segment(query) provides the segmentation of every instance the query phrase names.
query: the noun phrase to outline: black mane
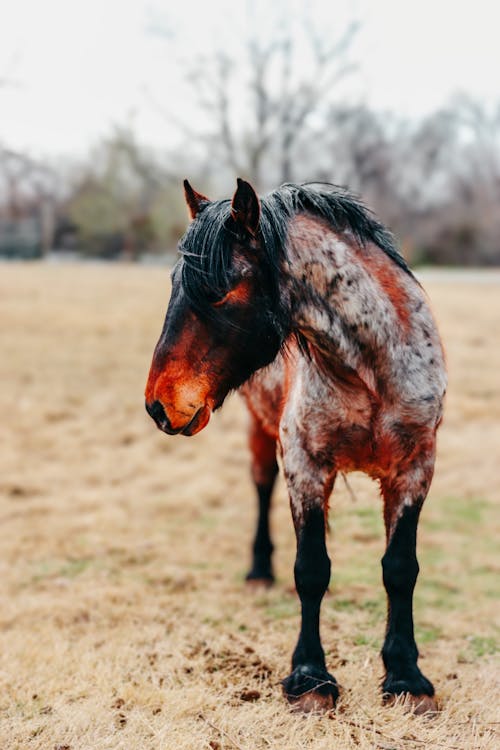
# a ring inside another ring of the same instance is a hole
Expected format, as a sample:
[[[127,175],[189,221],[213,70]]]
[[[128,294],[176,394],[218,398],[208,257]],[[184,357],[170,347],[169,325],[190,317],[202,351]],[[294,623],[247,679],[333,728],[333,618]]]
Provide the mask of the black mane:
[[[359,199],[342,187],[326,183],[307,183],[302,185],[285,184],[262,198],[259,237],[267,269],[277,289],[279,264],[286,256],[286,247],[288,224],[291,218],[301,212],[308,212],[324,219],[338,232],[350,230],[360,244],[374,243],[408,274],[413,275],[406,262],[398,250],[392,235]],[[238,226],[231,216],[231,202],[226,200],[203,203],[199,214],[189,227],[179,246],[179,250],[183,258],[182,277],[183,289],[196,308],[206,308],[209,301],[223,295],[231,287],[233,246],[236,240],[244,245],[250,238],[242,236]]]

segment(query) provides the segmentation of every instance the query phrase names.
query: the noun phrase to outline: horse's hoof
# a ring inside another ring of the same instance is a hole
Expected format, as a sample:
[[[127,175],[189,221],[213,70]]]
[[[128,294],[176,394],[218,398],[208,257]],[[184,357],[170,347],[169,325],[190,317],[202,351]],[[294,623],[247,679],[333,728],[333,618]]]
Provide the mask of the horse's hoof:
[[[294,712],[311,713],[323,713],[333,708],[338,697],[339,691],[335,678],[324,669],[307,665],[301,665],[294,670],[282,683],[285,696]]]
[[[409,709],[413,714],[418,715],[437,713],[439,709],[436,697],[423,694],[417,696],[413,695],[409,695],[407,700],[408,702]]]
[[[384,697],[384,705],[389,706],[399,703],[410,713],[417,715],[426,715],[436,713],[439,711],[438,703],[435,697],[424,694],[419,695],[415,695],[408,693],[404,693],[400,695],[388,695]]]
[[[298,713],[315,713],[320,714],[325,713],[335,707],[335,701],[333,695],[323,695],[314,691],[303,694],[296,698],[286,696],[292,711]]]

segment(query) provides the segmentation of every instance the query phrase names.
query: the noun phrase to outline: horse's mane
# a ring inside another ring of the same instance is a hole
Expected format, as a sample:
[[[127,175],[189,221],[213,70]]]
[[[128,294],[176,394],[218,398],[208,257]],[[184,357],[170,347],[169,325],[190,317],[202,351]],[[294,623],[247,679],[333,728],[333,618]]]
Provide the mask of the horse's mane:
[[[405,272],[412,275],[407,263],[398,250],[393,236],[374,216],[360,199],[342,187],[327,183],[306,183],[301,185],[293,184],[284,184],[261,199],[261,213],[259,229],[262,253],[269,272],[277,288],[279,263],[286,258],[286,248],[288,225],[291,218],[301,212],[307,212],[326,220],[334,230],[341,232],[349,230],[362,247],[368,242],[374,243]],[[184,260],[182,271],[182,281],[185,292],[193,303],[198,307],[212,295],[224,294],[231,285],[232,269],[232,252],[235,241],[245,242],[237,225],[231,216],[231,202],[227,200],[202,203],[199,215],[189,227],[179,246],[179,250]]]

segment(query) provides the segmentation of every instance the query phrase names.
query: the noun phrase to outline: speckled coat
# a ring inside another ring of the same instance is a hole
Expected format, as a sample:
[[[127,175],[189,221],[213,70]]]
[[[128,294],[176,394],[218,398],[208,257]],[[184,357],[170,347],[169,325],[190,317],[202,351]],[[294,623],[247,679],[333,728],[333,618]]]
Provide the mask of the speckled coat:
[[[296,326],[310,345],[306,354],[293,342],[266,368],[259,371],[240,389],[254,418],[267,434],[278,439],[295,516],[301,516],[304,502],[323,504],[331,491],[336,471],[362,470],[380,481],[386,500],[386,517],[389,532],[403,505],[423,502],[433,473],[436,429],[441,420],[446,383],[443,350],[426,296],[419,283],[372,243],[361,247],[347,231],[340,235],[318,217],[299,215],[291,223],[289,231],[289,261],[283,275],[284,293],[289,295]]]

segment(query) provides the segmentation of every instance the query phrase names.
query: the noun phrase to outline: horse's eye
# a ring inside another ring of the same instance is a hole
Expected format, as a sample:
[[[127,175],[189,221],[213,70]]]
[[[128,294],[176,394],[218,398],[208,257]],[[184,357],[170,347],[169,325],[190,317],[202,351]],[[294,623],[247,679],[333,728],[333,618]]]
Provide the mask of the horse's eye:
[[[212,303],[213,307],[220,307],[228,303],[239,304],[247,304],[250,300],[250,295],[251,291],[250,287],[250,283],[248,279],[243,279],[232,289],[227,292],[222,298]]]
[[[212,307],[220,307],[224,305],[228,300],[228,299],[230,292],[226,293],[223,297],[218,299],[211,302]]]

